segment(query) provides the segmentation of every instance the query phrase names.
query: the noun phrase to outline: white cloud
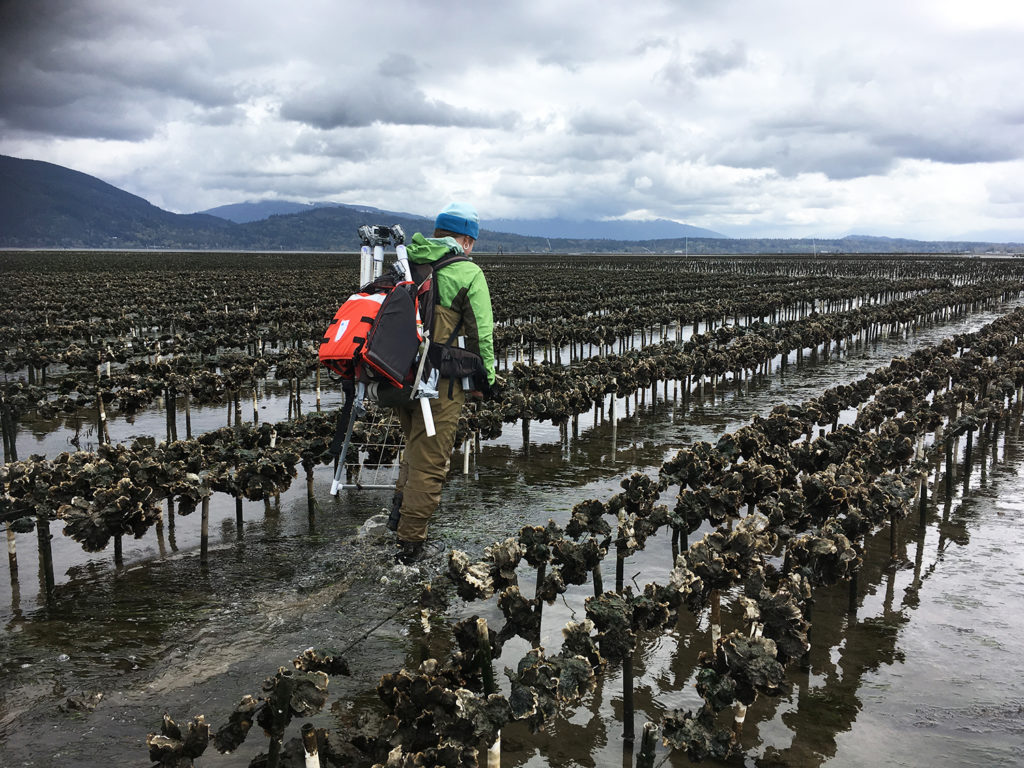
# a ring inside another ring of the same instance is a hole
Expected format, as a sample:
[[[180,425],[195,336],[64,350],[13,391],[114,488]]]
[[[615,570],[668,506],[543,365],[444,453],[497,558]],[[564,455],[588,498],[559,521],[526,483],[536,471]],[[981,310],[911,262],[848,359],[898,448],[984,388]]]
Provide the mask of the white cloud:
[[[305,0],[287,7],[264,0],[158,0],[143,4],[119,0],[8,0],[0,6],[0,152],[52,161],[98,176],[172,210],[189,211],[251,198],[333,199],[425,214],[452,197],[472,198],[486,217],[546,216],[589,217],[653,216],[671,218],[735,235],[833,236],[852,232],[942,239],[972,232],[1024,233],[1020,174],[1024,149],[1024,93],[1016,81],[1023,64],[1024,5],[992,1],[917,0],[822,6],[809,0],[671,2],[513,0],[506,3]]]

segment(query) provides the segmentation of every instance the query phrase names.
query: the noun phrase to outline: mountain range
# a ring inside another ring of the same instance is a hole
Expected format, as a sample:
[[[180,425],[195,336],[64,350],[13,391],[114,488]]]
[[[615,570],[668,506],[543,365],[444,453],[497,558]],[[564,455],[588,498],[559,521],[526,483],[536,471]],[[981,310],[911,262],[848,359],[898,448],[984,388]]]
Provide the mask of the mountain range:
[[[335,207],[340,204],[328,202],[304,203],[292,201],[276,200],[264,200],[222,205],[198,213],[215,216],[237,223],[245,223],[262,220],[274,215],[288,215],[305,212],[322,207]]]
[[[265,201],[234,204],[191,214],[179,214],[160,209],[141,198],[86,174],[51,163],[0,155],[0,248],[78,248],[227,250],[358,251],[357,227],[366,223],[401,225],[407,234],[432,231],[432,218],[366,206],[324,202],[308,204],[285,201]],[[573,221],[553,218],[532,220],[495,220],[482,230],[476,251],[515,253],[661,252],[682,254],[871,252],[875,253],[942,252],[983,253],[994,249],[991,243],[911,240],[854,236],[834,240],[786,239],[730,239],[712,231],[662,219],[650,221]],[[1011,244],[1002,251],[1024,251],[1020,244]]]
[[[723,239],[727,236],[714,231],[665,219],[633,220],[589,220],[579,221],[560,218],[540,219],[494,219],[487,222],[490,231],[542,238],[601,239],[628,241],[696,237]],[[341,203],[325,201],[310,203],[282,200],[262,200],[224,205],[199,212],[239,223],[245,223],[262,220],[274,215],[288,215],[306,212],[323,207],[353,207],[368,213],[416,218],[414,214],[389,212],[367,206],[347,206]]]

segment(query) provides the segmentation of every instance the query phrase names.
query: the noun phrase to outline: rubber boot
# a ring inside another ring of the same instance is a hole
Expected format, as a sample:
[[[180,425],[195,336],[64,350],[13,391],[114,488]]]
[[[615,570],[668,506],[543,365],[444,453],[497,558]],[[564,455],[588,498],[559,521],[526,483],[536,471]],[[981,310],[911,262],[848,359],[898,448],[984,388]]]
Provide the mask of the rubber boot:
[[[406,565],[410,565],[423,559],[426,555],[424,547],[424,542],[409,542],[398,540],[398,549],[395,558],[396,562]]]
[[[391,510],[386,525],[389,530],[396,532],[398,529],[401,513],[400,514],[403,496],[402,492],[396,492],[393,496]]]

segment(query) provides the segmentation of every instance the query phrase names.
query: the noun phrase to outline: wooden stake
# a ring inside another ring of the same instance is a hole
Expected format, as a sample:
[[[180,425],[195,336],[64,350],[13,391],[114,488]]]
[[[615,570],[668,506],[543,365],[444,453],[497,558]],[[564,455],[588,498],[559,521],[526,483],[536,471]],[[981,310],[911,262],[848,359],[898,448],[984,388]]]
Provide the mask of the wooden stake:
[[[621,594],[623,590],[624,574],[624,558],[625,560],[624,548],[621,543],[617,542],[616,545],[616,585],[615,589],[616,593]]]
[[[623,660],[623,708],[624,712],[623,735],[624,742],[631,743],[635,740],[634,718],[633,663],[633,648],[631,647]]]
[[[541,598],[541,592],[546,573],[547,561],[542,561],[538,566],[536,579],[535,594],[535,616],[536,632],[534,640],[535,647],[541,646],[541,627],[543,611],[543,601]]]
[[[4,400],[0,397],[0,430],[2,430],[4,454],[5,462],[13,462],[18,460],[17,455],[14,424],[8,406]]]
[[[486,696],[497,692],[493,668],[491,649],[486,618],[477,618],[478,652],[477,658],[483,681],[484,692]]]
[[[16,537],[12,526],[12,522],[8,521],[6,527],[8,557],[9,561],[10,579],[12,586],[19,584],[19,579],[16,548]]]
[[[919,506],[920,524],[922,526],[926,525],[926,521],[928,498],[928,485],[927,476],[923,476],[920,481],[920,502]]]
[[[743,727],[747,710],[747,706],[739,703],[736,707],[734,718],[733,733],[736,740],[742,735]]]
[[[164,394],[166,437],[166,442],[168,443],[172,442],[172,431],[171,427],[172,421],[170,391],[169,387],[165,389]]]
[[[641,747],[636,762],[636,768],[654,768],[654,764],[656,748],[657,735],[658,727],[653,723],[648,721],[644,724],[641,741]]]
[[[309,521],[311,532],[313,528],[315,520],[316,501],[314,491],[314,481],[313,468],[311,465],[306,471],[306,480],[307,500]]]
[[[201,515],[201,541],[200,562],[201,566],[206,567],[208,560],[209,528],[209,493],[202,498]]]
[[[109,443],[109,434],[107,429],[105,408],[102,399],[100,390],[98,385],[96,394],[97,412],[97,440],[100,445]]]
[[[897,529],[898,521],[896,513],[894,511],[890,516],[890,558],[892,563],[896,563],[898,555],[898,542]]]
[[[305,764],[305,768],[320,768],[321,762],[318,753],[318,745],[315,727],[310,723],[305,723],[301,729],[301,739],[303,744]]]
[[[812,614],[813,598],[809,598],[805,601],[804,608],[804,617],[808,624],[807,634],[808,646],[801,658],[800,663],[801,670],[806,671],[810,671],[810,657],[811,643],[812,621]]]
[[[711,643],[713,653],[721,636],[721,595],[719,589],[713,589],[710,596],[711,603],[710,614]]]

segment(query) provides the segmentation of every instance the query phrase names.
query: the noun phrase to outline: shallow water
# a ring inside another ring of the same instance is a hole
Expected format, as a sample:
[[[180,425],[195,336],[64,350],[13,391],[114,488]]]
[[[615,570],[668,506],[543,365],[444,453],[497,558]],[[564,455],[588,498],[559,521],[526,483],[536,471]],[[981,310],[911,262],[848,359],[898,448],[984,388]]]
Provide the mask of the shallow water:
[[[110,551],[89,556],[53,527],[57,585],[51,601],[41,597],[34,533],[17,535],[19,584],[0,576],[0,765],[144,765],[146,733],[157,730],[164,710],[180,721],[202,712],[217,727],[245,693],[258,694],[260,682],[309,645],[348,652],[355,674],[331,680],[333,707],[312,720],[324,726],[374,702],[378,676],[422,659],[424,643],[436,654],[450,641],[440,626],[426,639],[412,603],[416,582],[389,568],[385,544],[354,540],[357,526],[387,502],[388,492],[344,492],[337,500],[327,496],[331,470],[323,466],[315,475],[319,511],[310,520],[300,482],[282,497],[280,510],[246,502],[242,530],[235,526],[233,499],[216,496],[211,515],[211,555],[207,569],[198,563],[198,515],[176,519],[175,530],[125,543],[125,569],[115,569]],[[748,713],[743,740],[747,765],[1016,765],[1024,740],[1024,669],[1020,599],[1024,590],[1022,442],[1016,434],[994,446],[978,447],[968,492],[959,479],[952,499],[934,498],[923,527],[914,515],[899,529],[909,569],[888,571],[888,531],[868,544],[856,615],[849,614],[846,585],[817,596],[810,673],[792,672],[790,694],[756,703]],[[588,498],[606,499],[618,490],[618,480],[633,470],[652,472],[679,447],[735,429],[779,402],[800,401],[835,383],[849,381],[920,344],[982,325],[991,315],[980,315],[901,341],[886,341],[819,365],[809,364],[684,404],[666,400],[659,385],[657,403],[616,402],[617,425],[581,414],[575,438],[547,425],[533,425],[526,450],[517,424],[475,456],[469,476],[460,475],[461,453],[431,534],[437,542],[479,554],[486,545],[551,517],[564,524],[573,503]],[[582,706],[539,736],[513,725],[503,733],[503,766],[623,766],[620,673],[611,667]],[[683,614],[673,632],[641,638],[635,663],[636,723],[700,705],[691,679],[699,650],[710,647],[708,621]],[[625,565],[638,584],[666,579],[671,561],[667,537],[657,536]],[[564,621],[582,614],[587,585],[545,610],[543,646],[556,653]],[[266,743],[254,733],[236,755],[220,756],[209,750],[203,765],[244,766]],[[500,613],[491,601],[450,607],[450,619],[478,613],[500,624]],[[96,710],[61,712],[68,699],[102,691]],[[513,666],[527,647],[510,641],[496,667]],[[533,594],[528,572],[522,572],[523,593]],[[687,765],[686,757],[674,754],[666,765]]]
[[[960,476],[952,496],[933,499],[924,524],[914,514],[899,527],[901,556],[913,567],[889,569],[889,532],[883,529],[867,543],[856,612],[848,611],[849,593],[846,584],[816,594],[810,672],[790,671],[790,693],[777,699],[761,699],[748,711],[743,738],[747,758],[734,764],[762,766],[961,765],[1017,766],[1024,746],[1024,661],[1021,656],[1024,617],[1018,609],[1024,594],[1024,551],[1021,535],[1024,524],[1024,479],[1020,472],[1024,443],[1018,432],[995,445],[998,464],[988,454],[985,481],[979,481],[981,445],[975,449],[971,484],[965,496]],[[621,674],[616,668],[603,676],[598,690],[575,715],[538,738],[518,725],[505,730],[502,765],[540,767],[632,764],[623,758]],[[693,686],[698,651],[712,647],[707,619],[683,615],[674,632],[641,639],[634,665],[637,734],[646,719],[657,722],[671,709],[696,709],[701,702]],[[649,540],[645,551],[627,560],[625,572],[639,584],[667,578],[671,557],[666,536]],[[544,646],[554,652],[559,646],[558,629],[574,614],[563,605],[545,606]],[[589,588],[573,588],[566,602],[579,618]],[[509,667],[526,648],[520,646],[501,659]],[[666,765],[690,765],[685,755],[671,755]],[[742,625],[736,617],[724,620],[723,633]]]

